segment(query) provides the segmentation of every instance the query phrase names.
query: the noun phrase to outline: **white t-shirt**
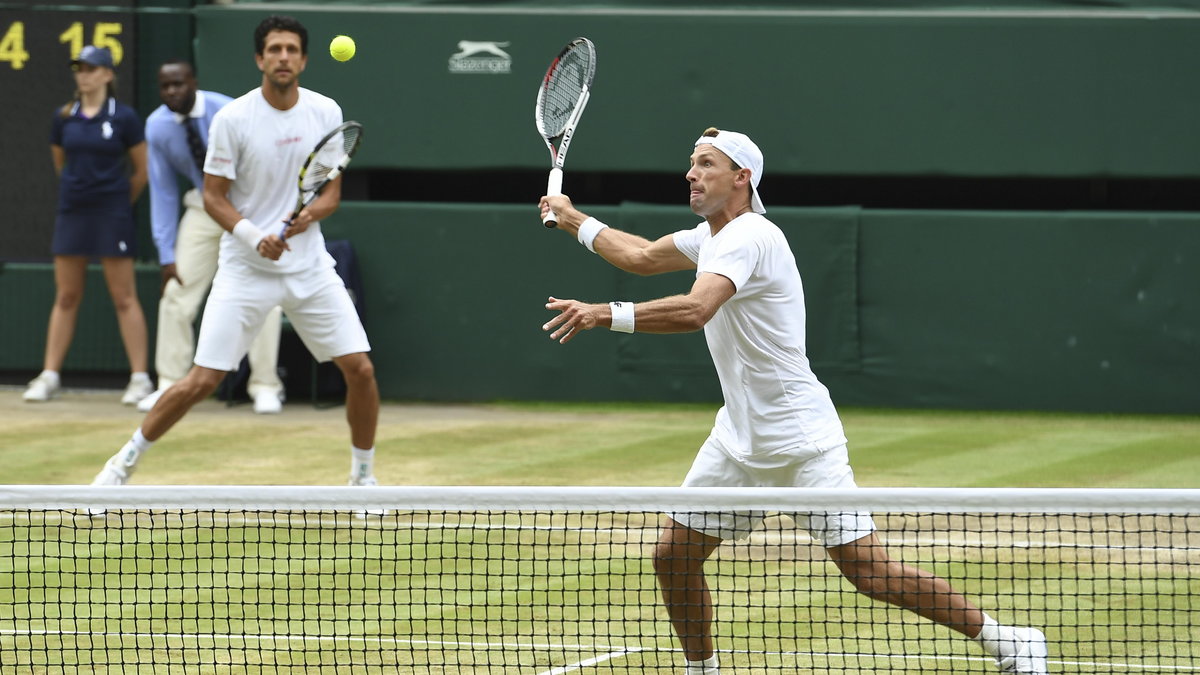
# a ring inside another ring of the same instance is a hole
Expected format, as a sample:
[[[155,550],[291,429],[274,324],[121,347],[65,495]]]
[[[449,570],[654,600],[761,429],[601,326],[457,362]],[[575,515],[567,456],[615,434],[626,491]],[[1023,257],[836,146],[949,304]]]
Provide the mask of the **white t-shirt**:
[[[672,235],[677,249],[697,264],[697,274],[716,273],[732,280],[737,290],[705,326],[705,337],[720,380],[725,404],[717,414],[713,435],[727,453],[749,464],[780,452],[826,450],[846,443],[843,428],[828,392],[811,370],[805,347],[805,309],[802,283],[792,251],[781,229],[759,214],[747,213],[731,221],[714,237],[707,222]]]
[[[278,234],[295,207],[299,194],[297,184],[299,170],[318,140],[343,121],[341,108],[334,100],[313,91],[300,87],[298,103],[288,110],[278,110],[267,102],[260,89],[256,88],[225,106],[215,116],[210,130],[205,172],[233,180],[228,197],[239,213],[265,232]],[[319,223],[314,221],[306,231],[287,240],[291,250],[285,251],[277,262],[265,258],[226,232],[220,242],[219,265],[236,264],[281,273],[295,272],[333,266],[334,262],[326,249]]]

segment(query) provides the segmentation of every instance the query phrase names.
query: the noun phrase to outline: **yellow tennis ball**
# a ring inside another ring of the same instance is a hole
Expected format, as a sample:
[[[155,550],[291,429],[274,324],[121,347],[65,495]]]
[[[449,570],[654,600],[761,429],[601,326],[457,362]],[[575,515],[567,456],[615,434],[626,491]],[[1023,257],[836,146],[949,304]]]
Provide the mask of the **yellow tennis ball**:
[[[338,35],[330,42],[330,54],[335,60],[343,62],[351,59],[355,55],[356,47],[354,40],[348,36],[344,35]]]

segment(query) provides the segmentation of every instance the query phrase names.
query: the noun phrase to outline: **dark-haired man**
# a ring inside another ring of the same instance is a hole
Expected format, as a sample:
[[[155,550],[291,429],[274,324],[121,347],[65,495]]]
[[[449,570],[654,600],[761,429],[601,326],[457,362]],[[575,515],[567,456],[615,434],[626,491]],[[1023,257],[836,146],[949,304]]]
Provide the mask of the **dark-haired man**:
[[[291,219],[296,197],[296,174],[318,139],[343,121],[341,108],[334,100],[299,86],[299,77],[307,65],[307,29],[293,17],[272,15],[260,23],[254,33],[255,61],[263,76],[259,86],[225,106],[213,119],[204,170],[204,203],[206,211],[227,232],[221,238],[219,265],[205,309],[193,366],[186,376],[165,392],[124,447],[108,461],[93,484],[124,485],[141,455],[195,405],[213,393],[227,372],[235,368],[274,307],[281,306],[304,343],[318,361],[333,360],[344,376],[347,388],[346,413],[350,428],[352,457],[350,479],[352,485],[374,485],[374,447],[379,407],[379,396],[367,337],[352,301],[326,249],[318,220],[334,213],[340,202],[340,178],[329,184],[317,199]]]

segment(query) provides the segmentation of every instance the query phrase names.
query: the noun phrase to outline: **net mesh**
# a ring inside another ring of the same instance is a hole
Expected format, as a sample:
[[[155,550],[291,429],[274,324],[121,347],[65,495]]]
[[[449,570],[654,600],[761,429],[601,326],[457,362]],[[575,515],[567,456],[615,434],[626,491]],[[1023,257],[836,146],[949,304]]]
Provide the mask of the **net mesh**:
[[[556,59],[547,72],[539,95],[536,120],[540,131],[545,137],[556,137],[564,132],[582,92],[589,86],[594,65],[594,54],[591,44],[587,42],[576,42]]]
[[[683,656],[662,605],[654,559],[665,511],[715,512],[712,497],[668,492],[674,502],[648,501],[602,508],[594,496],[572,502],[572,490],[563,488],[558,505],[490,506],[464,492],[458,507],[438,499],[424,509],[396,488],[380,488],[378,498],[365,503],[362,488],[329,489],[327,501],[313,505],[304,491],[296,491],[296,503],[262,499],[261,488],[246,488],[239,507],[178,508],[186,489],[175,488],[165,509],[120,501],[127,488],[109,490],[110,502],[91,497],[65,507],[0,506],[0,672],[107,672],[680,673]],[[1067,512],[1024,501],[1007,511],[982,511],[976,506],[884,511],[872,506],[880,540],[893,558],[937,574],[1003,623],[1040,627],[1049,638],[1051,673],[1200,672],[1200,574],[1200,500],[1193,494],[1182,504],[1122,512],[1120,503],[1098,490],[1094,510]],[[977,644],[940,625],[866,597],[847,581],[802,528],[792,500],[778,503],[747,539],[723,542],[704,566],[715,606],[713,634],[723,673],[989,673],[997,667]],[[371,505],[390,509],[385,515],[361,515]],[[100,518],[79,509],[105,503]],[[844,511],[865,506],[847,496]]]

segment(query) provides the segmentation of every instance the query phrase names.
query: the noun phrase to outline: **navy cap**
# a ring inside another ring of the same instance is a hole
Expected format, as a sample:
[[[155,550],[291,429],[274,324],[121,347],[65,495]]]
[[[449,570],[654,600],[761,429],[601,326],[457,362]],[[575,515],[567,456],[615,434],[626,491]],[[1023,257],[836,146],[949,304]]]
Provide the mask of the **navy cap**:
[[[112,55],[110,49],[106,47],[99,47],[92,45],[84,46],[76,58],[71,61],[71,65],[76,65],[83,63],[113,69],[114,67]]]

